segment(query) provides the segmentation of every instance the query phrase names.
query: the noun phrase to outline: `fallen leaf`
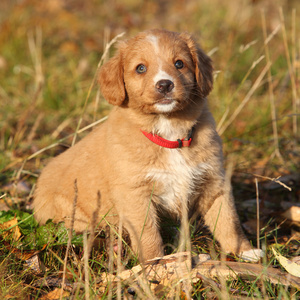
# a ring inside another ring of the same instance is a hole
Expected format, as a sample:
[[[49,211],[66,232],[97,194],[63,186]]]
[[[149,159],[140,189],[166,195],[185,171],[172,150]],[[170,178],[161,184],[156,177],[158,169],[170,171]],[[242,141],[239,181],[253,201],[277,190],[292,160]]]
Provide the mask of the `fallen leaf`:
[[[38,255],[35,255],[26,260],[25,261],[28,267],[36,273],[38,273],[39,274],[44,272],[45,270],[44,264],[41,261]]]
[[[51,300],[60,299],[62,294],[62,297],[69,297],[70,293],[67,291],[57,288],[45,295],[38,299],[43,300]]]
[[[297,264],[298,265],[300,265],[300,256],[295,256],[297,257],[294,257],[290,260],[293,262]]]
[[[30,193],[31,189],[27,182],[23,181],[19,181],[17,184],[11,183],[3,186],[2,189],[9,192],[13,195],[15,196],[15,195],[20,193],[21,194],[27,195]]]
[[[30,269],[37,273],[43,273],[45,269],[45,268],[38,255],[38,254],[46,248],[47,244],[46,244],[39,250],[24,250],[16,248],[10,245],[10,243],[4,240],[1,240],[1,243],[9,250],[19,259],[25,261],[25,262]]]
[[[0,203],[0,211],[9,211],[10,209],[10,207],[5,203]]]
[[[278,260],[280,264],[284,267],[287,272],[294,276],[299,277],[300,277],[300,265],[299,265],[295,262],[292,261],[281,255],[273,248],[272,249],[272,250],[276,259]]]
[[[34,256],[38,254],[46,248],[47,244],[46,244],[41,248],[43,249],[37,250],[20,250],[16,248],[11,247],[11,251],[20,259],[25,261],[28,260]]]
[[[21,233],[19,228],[18,226],[18,222],[16,217],[11,220],[0,224],[0,229],[3,230],[3,237],[6,238],[10,235],[12,235],[13,239],[16,241],[21,237]],[[7,230],[5,230],[9,228],[12,227],[11,229]]]
[[[52,288],[57,287],[61,287],[62,285],[63,279],[60,277],[54,277],[48,276],[39,279],[33,283],[33,286],[38,288],[45,287]],[[81,283],[75,282],[71,283],[66,279],[64,283],[64,290],[72,291],[78,288],[78,286],[81,286]]]
[[[296,206],[291,206],[291,207],[281,214],[281,216],[290,220],[294,222],[300,222],[300,207]]]
[[[199,282],[199,274],[208,278],[214,279],[215,277],[229,279],[234,279],[243,278],[250,281],[255,280],[259,277],[274,284],[281,284],[287,286],[293,286],[300,289],[300,279],[296,276],[292,276],[272,267],[267,267],[263,265],[238,262],[209,260],[201,262],[197,256],[192,258],[192,264],[188,261],[189,257],[187,252],[180,252],[174,254],[150,260],[143,264],[138,265],[128,270],[123,271],[117,274],[111,274],[103,273],[101,277],[101,289],[105,290],[108,285],[119,283],[117,282],[128,283],[133,288],[141,289],[140,282],[146,282],[150,289],[155,292],[155,288],[160,285],[159,289],[166,287],[174,286],[178,283],[188,278],[194,283]]]

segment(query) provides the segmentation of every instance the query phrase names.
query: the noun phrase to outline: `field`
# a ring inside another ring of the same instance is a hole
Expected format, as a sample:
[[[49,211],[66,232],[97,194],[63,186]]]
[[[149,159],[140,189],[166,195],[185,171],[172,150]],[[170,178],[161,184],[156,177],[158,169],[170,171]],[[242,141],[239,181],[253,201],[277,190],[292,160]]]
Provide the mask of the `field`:
[[[119,272],[121,268],[129,269],[139,263],[131,256],[122,262],[101,248],[94,249],[89,259],[85,254],[91,237],[74,235],[71,242],[63,225],[50,223],[40,227],[33,219],[31,204],[36,181],[46,163],[83,137],[108,115],[110,107],[99,92],[96,80],[98,66],[114,54],[115,46],[105,47],[116,36],[125,33],[125,38],[150,28],[165,28],[170,30],[191,32],[214,61],[214,88],[209,97],[209,103],[217,124],[218,131],[222,138],[227,170],[231,177],[238,212],[245,231],[254,246],[259,245],[267,252],[260,265],[281,271],[284,279],[288,273],[275,257],[272,249],[291,260],[300,261],[300,143],[300,99],[300,2],[296,0],[239,0],[233,1],[211,0],[165,0],[143,1],[133,0],[91,1],[69,0],[5,0],[0,3],[0,299],[84,299],[128,298],[229,299],[298,299],[300,295],[300,279],[294,278],[294,283],[275,282],[260,273],[251,278],[214,278],[201,277],[187,288],[175,281],[171,289],[157,291],[144,284],[137,287],[133,281],[105,285],[100,279],[103,274]],[[209,253],[214,260],[237,261],[234,257],[224,257],[210,233],[201,225],[190,224],[190,246],[194,254]],[[162,228],[166,243],[177,243],[170,239],[170,230],[180,231],[180,225],[165,223]],[[107,244],[107,236],[100,232],[99,241]],[[178,249],[170,246],[165,254],[176,253]],[[67,281],[64,291],[60,286]],[[35,268],[27,266],[34,261]],[[135,287],[135,296],[130,291]],[[259,207],[259,220],[256,215]]]

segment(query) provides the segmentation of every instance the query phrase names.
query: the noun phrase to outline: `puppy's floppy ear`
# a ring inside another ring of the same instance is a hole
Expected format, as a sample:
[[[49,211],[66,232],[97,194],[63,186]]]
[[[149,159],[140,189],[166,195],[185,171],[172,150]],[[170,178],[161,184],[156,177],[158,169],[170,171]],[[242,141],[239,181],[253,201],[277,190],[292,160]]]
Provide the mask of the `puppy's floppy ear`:
[[[120,45],[119,49],[115,56],[113,57],[101,67],[99,73],[98,78],[98,82],[100,86],[101,93],[108,102],[114,105],[121,105],[124,101],[126,97],[126,93],[125,89],[124,78],[123,60],[122,55],[124,47]]]
[[[213,85],[213,72],[212,61],[209,56],[204,53],[204,52],[195,41],[189,33],[183,33],[179,36],[185,40],[190,50],[191,55],[195,65],[195,75],[198,86],[202,97],[206,97],[212,89]]]

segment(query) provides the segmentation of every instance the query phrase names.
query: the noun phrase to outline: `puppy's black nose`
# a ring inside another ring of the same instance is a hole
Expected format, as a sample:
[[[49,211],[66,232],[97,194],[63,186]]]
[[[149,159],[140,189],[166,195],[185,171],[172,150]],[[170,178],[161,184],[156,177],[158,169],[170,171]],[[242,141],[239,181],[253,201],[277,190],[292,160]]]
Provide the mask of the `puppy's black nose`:
[[[173,82],[169,80],[163,79],[164,80],[159,80],[156,84],[155,86],[159,93],[165,94],[169,92],[171,92],[174,87],[174,83]]]

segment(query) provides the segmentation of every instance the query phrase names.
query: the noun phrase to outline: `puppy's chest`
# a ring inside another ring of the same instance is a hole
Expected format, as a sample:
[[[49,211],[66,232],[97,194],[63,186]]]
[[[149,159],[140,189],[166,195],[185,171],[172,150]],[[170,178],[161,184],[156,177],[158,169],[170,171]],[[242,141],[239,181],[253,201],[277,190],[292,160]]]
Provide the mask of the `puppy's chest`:
[[[201,184],[205,178],[205,174],[209,167],[206,163],[194,163],[186,160],[180,150],[168,149],[164,161],[154,167],[150,168],[147,173],[146,178],[151,180],[154,186],[153,193],[154,201],[173,212],[179,212],[182,201],[189,201],[192,195],[195,196],[194,194],[197,189],[197,186]]]

